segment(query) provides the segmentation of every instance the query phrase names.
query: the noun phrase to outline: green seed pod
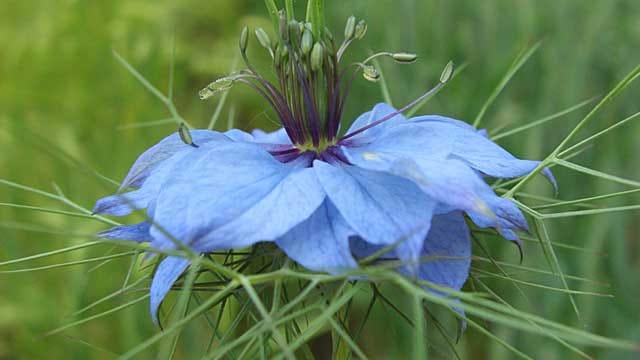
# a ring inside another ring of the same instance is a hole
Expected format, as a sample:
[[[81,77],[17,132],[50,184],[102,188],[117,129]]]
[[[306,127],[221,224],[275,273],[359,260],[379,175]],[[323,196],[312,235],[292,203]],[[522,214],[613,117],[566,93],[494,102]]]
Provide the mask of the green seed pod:
[[[440,83],[444,84],[450,80],[453,74],[454,70],[454,63],[450,60],[448,63],[441,74],[440,79]]]
[[[356,26],[354,35],[356,39],[360,40],[361,39],[364,37],[367,31],[367,25],[365,21],[364,20],[360,20]]]
[[[391,55],[393,56],[392,57],[396,62],[400,63],[409,64],[415,62],[417,58],[417,55],[412,53],[395,53]]]
[[[263,47],[267,49],[271,49],[271,42],[270,38],[263,28],[259,28],[255,30],[255,34],[259,42]]]
[[[313,47],[312,51],[311,52],[311,67],[313,71],[318,71],[322,68],[324,55],[324,51],[323,46],[319,43],[316,42]]]
[[[241,32],[239,44],[240,49],[243,54],[246,50],[248,45],[248,27],[246,26],[244,26]]]
[[[375,67],[374,67],[370,65],[365,65],[363,68],[363,76],[367,81],[376,82],[380,80],[380,74]]]
[[[179,126],[178,131],[180,137],[182,141],[186,144],[197,148],[198,146],[193,141],[193,139],[188,128],[185,123],[181,123]]]
[[[302,37],[301,44],[301,48],[302,52],[305,56],[309,54],[312,49],[313,45],[313,35],[311,31],[307,30],[305,30]]]
[[[354,16],[350,16],[347,20],[345,27],[344,34],[345,40],[350,40],[353,38],[355,31],[356,23],[356,19]]]

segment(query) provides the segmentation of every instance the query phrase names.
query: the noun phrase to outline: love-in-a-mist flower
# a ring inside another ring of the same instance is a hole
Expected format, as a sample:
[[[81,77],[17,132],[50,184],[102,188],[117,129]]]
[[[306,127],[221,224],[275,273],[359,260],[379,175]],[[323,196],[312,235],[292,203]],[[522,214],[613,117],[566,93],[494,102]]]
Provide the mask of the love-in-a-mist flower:
[[[403,273],[457,290],[463,286],[469,273],[471,245],[466,217],[481,228],[494,228],[506,239],[518,242],[517,230],[527,230],[527,222],[513,201],[498,197],[482,177],[513,178],[529,173],[538,165],[537,161],[517,159],[471,126],[461,121],[435,115],[404,118],[402,112],[439,88],[452,76],[452,66],[448,65],[435,88],[399,111],[386,104],[379,104],[356,119],[347,131],[340,133],[340,123],[345,101],[355,74],[360,72],[369,80],[375,81],[380,76],[369,63],[375,57],[388,56],[399,62],[413,62],[415,55],[404,53],[381,53],[342,69],[339,64],[346,48],[366,33],[366,23],[349,18],[340,46],[328,29],[314,29],[310,23],[290,21],[281,13],[279,39],[273,42],[261,28],[255,31],[259,42],[271,55],[278,81],[272,82],[259,75],[247,58],[248,29],[243,29],[239,48],[248,68],[214,82],[200,92],[201,97],[206,98],[235,84],[248,85],[260,93],[273,108],[283,127],[271,134],[255,129],[251,134],[233,128],[225,133],[182,128],[149,149],[138,158],[123,181],[119,193],[99,200],[93,210],[99,214],[124,216],[136,209],[146,209],[147,221],[133,225],[119,226],[100,233],[100,237],[148,242],[152,248],[163,250],[176,249],[176,240],[199,253],[248,247],[258,242],[273,242],[292,259],[309,270],[340,273],[357,267],[359,259],[387,246],[392,249],[382,257],[398,259],[404,264],[400,269]],[[152,317],[156,322],[158,307],[174,283],[190,264],[187,258],[168,256],[159,265],[152,280],[150,303]]]

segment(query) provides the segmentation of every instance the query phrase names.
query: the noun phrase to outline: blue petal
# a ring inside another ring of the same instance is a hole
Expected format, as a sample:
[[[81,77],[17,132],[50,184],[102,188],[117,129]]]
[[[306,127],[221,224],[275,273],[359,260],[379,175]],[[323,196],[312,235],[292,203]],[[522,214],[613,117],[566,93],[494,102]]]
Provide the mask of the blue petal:
[[[204,152],[210,147],[213,147],[224,142],[202,141],[197,149],[182,143],[182,150],[179,151],[161,161],[157,161],[147,169],[143,180],[139,189],[125,193],[117,194],[103,198],[97,201],[93,209],[93,213],[105,215],[120,216],[124,216],[129,214],[134,210],[146,208],[150,202],[155,198],[166,179],[170,177],[176,167],[180,166],[191,157],[195,156]],[[164,140],[171,140],[170,137]],[[136,182],[142,178],[137,178]]]
[[[203,252],[219,249],[235,248],[248,246],[258,241],[272,241],[309,217],[321,204],[325,196],[311,169],[297,168],[278,161],[256,144],[228,142],[197,153],[182,165],[166,182],[159,193],[155,204],[154,225],[151,230],[152,235],[159,243],[172,244],[170,236],[192,246],[196,250]]]
[[[351,162],[359,166],[379,170],[385,170],[413,181],[431,198],[442,204],[436,209],[436,213],[445,213],[454,210],[465,210],[479,227],[494,227],[507,239],[517,241],[517,236],[513,230],[527,230],[526,220],[515,204],[496,195],[491,188],[477,173],[461,160],[455,159],[430,158],[426,156],[416,156],[415,159],[403,158],[392,161],[388,158],[380,156],[376,159],[366,160],[362,157],[354,156],[352,152],[346,152]]]
[[[398,242],[398,250],[402,259],[417,259],[422,243],[429,228],[431,216],[436,204],[433,200],[429,199],[415,184],[406,179],[386,173],[366,170],[353,166],[335,166],[319,161],[314,161],[314,167],[319,179],[329,198],[352,229],[369,243],[376,245],[388,245]]]
[[[277,245],[291,258],[306,268],[315,271],[323,271],[338,274],[348,269],[358,267],[351,254],[349,246],[349,237],[355,235],[354,231],[350,229],[333,204],[326,200],[310,218],[301,223],[283,236],[275,240]]]
[[[471,250],[470,233],[461,212],[453,212],[446,214],[434,216],[431,227],[424,245],[422,255],[426,261],[421,264],[419,271],[420,278],[430,282],[456,290],[460,290],[466,281],[469,273],[471,258]]]
[[[95,214],[117,216],[124,216],[129,214],[135,210],[145,208],[151,199],[153,194],[148,191],[140,190],[136,190],[122,194],[117,194],[102,198],[97,201],[92,211]]]
[[[147,221],[132,225],[116,226],[101,232],[97,234],[98,237],[107,239],[120,240],[129,240],[139,242],[148,242],[153,241],[149,232],[150,228],[150,224]]]
[[[384,103],[377,103],[372,110],[361,115],[354,121],[347,132],[350,133],[360,129],[396,111],[396,109],[389,105]],[[361,133],[348,140],[349,142],[356,143],[366,143],[371,141],[381,135],[385,133],[388,129],[392,128],[406,120],[402,114],[398,114],[392,118]]]
[[[430,116],[423,116],[409,119],[409,122],[432,130],[445,142],[450,143],[452,156],[460,158],[469,164],[472,168],[492,177],[501,178],[512,178],[521,176],[529,173],[539,165],[540,161],[524,160],[518,159],[469,125],[461,121],[434,115]]]
[[[153,322],[157,325],[159,324],[158,317],[158,308],[175,282],[189,265],[191,260],[181,257],[169,256],[162,261],[156,270],[151,284],[150,295],[150,311]]]
[[[266,132],[257,128],[250,133],[237,129],[231,129],[224,133],[228,137],[235,141],[246,142],[253,142],[266,144],[285,145],[290,145],[292,144],[284,128],[271,132]]]
[[[253,130],[252,134],[256,142],[264,143],[277,144],[283,144],[288,145],[292,143],[284,128],[280,129],[272,132],[264,132],[263,130],[257,129]]]
[[[163,139],[158,143],[147,150],[136,160],[123,181],[120,187],[119,191],[133,187],[140,187],[145,180],[149,175],[160,163],[181,151],[194,151],[193,147],[186,144],[181,140],[178,133],[176,132]],[[195,144],[200,145],[213,141],[229,141],[225,136],[217,132],[206,130],[191,130],[191,135]]]
[[[470,232],[461,212],[456,211],[445,214],[437,215],[432,218],[431,226],[423,246],[420,252],[420,262],[418,275],[421,279],[456,290],[460,290],[466,281],[469,275],[471,251]],[[370,256],[384,247],[382,246],[369,244],[360,238],[351,238],[351,250],[359,259]],[[398,258],[397,249],[393,249],[379,258],[384,259]],[[407,273],[408,269],[404,266],[400,271]],[[443,292],[434,291],[439,294],[444,295]]]

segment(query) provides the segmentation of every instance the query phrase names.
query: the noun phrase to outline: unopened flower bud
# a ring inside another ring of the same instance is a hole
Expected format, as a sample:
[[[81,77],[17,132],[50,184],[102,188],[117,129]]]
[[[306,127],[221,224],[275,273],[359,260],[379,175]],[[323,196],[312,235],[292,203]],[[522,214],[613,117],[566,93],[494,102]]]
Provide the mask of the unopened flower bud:
[[[395,53],[391,55],[393,56],[392,57],[396,62],[401,63],[405,63],[407,64],[415,62],[417,58],[417,54],[407,53]]]
[[[299,44],[301,37],[301,33],[300,29],[301,27],[301,23],[295,20],[291,20],[288,25],[290,40],[292,44]]]
[[[307,30],[305,30],[302,37],[301,44],[301,48],[302,52],[304,55],[308,55],[312,49],[313,45],[313,36],[311,31]]]
[[[271,49],[271,42],[270,38],[263,28],[259,28],[255,30],[255,34],[260,44],[267,49]]]
[[[248,28],[246,25],[242,30],[241,32],[239,44],[240,49],[243,54],[246,50],[248,45]]]
[[[319,43],[316,42],[313,47],[312,51],[311,52],[311,67],[313,71],[319,71],[321,68],[323,64],[324,51],[323,46]]]
[[[452,61],[449,61],[448,63],[441,74],[440,79],[440,83],[444,84],[451,79],[452,76],[454,71],[454,65]]]
[[[355,31],[356,23],[356,19],[354,16],[350,16],[347,20],[345,27],[344,34],[345,40],[350,40],[353,38]]]
[[[376,68],[370,65],[365,65],[363,68],[363,77],[367,80],[373,82],[377,82],[380,78],[380,74]]]
[[[281,10],[279,13],[279,27],[280,37],[281,37],[283,41],[288,42],[289,38],[288,26],[285,12]]]
[[[360,20],[356,26],[354,35],[356,39],[360,40],[361,39],[364,37],[367,31],[367,25],[365,21],[364,20]]]

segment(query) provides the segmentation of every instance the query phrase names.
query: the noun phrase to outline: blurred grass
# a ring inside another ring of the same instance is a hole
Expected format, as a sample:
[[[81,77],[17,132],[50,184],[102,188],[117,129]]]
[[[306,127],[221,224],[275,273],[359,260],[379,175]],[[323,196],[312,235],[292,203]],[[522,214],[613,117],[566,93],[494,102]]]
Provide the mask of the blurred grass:
[[[166,110],[115,61],[110,52],[115,49],[162,90],[166,89],[174,33],[177,41],[175,101],[183,116],[195,125],[206,127],[216,102],[200,103],[195,93],[205,84],[228,71],[235,55],[237,36],[242,25],[269,27],[262,2],[229,0],[205,1],[111,1],[107,2],[26,0],[5,2],[0,17],[0,144],[0,177],[50,191],[55,181],[67,196],[90,208],[95,199],[112,191],[113,185],[96,177],[93,171],[120,180],[136,155],[176,128],[173,124],[144,128],[118,129],[126,125],[167,118]],[[420,61],[410,67],[381,62],[394,104],[402,105],[426,90],[449,59],[470,64],[462,74],[428,104],[424,111],[472,121],[519,51],[542,39],[541,47],[488,110],[482,125],[489,129],[519,126],[604,93],[640,61],[639,2],[633,0],[600,2],[568,1],[382,1],[348,0],[328,7],[330,24],[337,34],[350,13],[368,20],[369,28],[365,44],[352,57],[357,61],[371,50],[405,50],[419,53]],[[144,302],[118,313],[55,336],[41,337],[45,332],[69,321],[71,313],[122,286],[130,261],[123,258],[90,272],[94,264],[37,273],[0,275],[0,358],[111,358],[110,352],[123,353],[154,333]],[[638,211],[549,221],[552,240],[592,250],[595,254],[557,249],[563,272],[609,283],[616,298],[577,297],[582,316],[578,321],[565,294],[523,297],[507,281],[487,280],[493,289],[515,306],[529,309],[546,317],[609,336],[640,340],[637,305],[640,294],[640,261]],[[98,223],[0,206],[1,234],[0,261],[86,242],[87,237],[24,230],[25,223],[76,234],[90,234],[103,227]],[[573,161],[623,177],[639,181],[640,124],[636,121],[603,137]],[[411,343],[411,329],[385,307],[375,307],[372,321],[362,337],[364,351],[377,358],[399,358]],[[541,158],[561,140],[586,110],[580,111],[500,142],[518,157]],[[236,111],[236,126],[244,128],[276,128],[262,101],[249,92],[235,88],[228,98]],[[562,200],[620,191],[625,187],[557,168]],[[552,341],[488,325],[498,335],[534,358],[561,359],[575,357]],[[637,111],[639,87],[636,83],[593,121],[583,135],[595,132]],[[464,358],[510,359],[513,355],[471,328],[458,346]],[[362,81],[357,83],[347,109],[348,120],[382,99],[379,88]],[[0,202],[55,206],[44,198],[0,186]],[[199,356],[203,339],[194,327],[183,334],[178,353],[183,359]],[[549,269],[538,244],[526,245],[524,266]],[[56,263],[104,255],[109,246],[58,256]],[[490,251],[501,260],[517,263],[517,255],[510,246],[490,242]],[[599,349],[586,349],[597,359],[625,359],[634,355]],[[609,206],[638,204],[638,194],[606,202]],[[546,185],[537,181],[528,188],[539,194],[553,195]],[[591,290],[590,285],[575,283],[574,289]],[[42,260],[29,266],[51,264]],[[250,50],[259,57],[257,45]]]

